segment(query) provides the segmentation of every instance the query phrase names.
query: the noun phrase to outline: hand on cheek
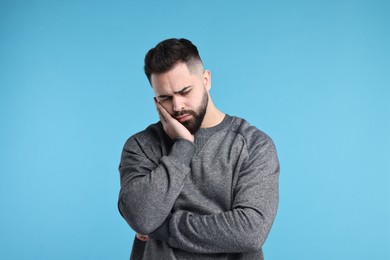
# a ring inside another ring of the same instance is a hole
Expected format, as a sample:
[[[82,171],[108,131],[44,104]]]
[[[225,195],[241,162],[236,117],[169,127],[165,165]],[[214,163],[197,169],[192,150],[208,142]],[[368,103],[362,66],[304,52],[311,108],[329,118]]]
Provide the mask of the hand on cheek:
[[[187,128],[169,114],[167,110],[158,102],[156,98],[154,98],[154,100],[159,116],[161,122],[167,135],[172,139],[174,139],[180,137],[188,140],[192,142],[194,141],[194,136],[189,132]]]

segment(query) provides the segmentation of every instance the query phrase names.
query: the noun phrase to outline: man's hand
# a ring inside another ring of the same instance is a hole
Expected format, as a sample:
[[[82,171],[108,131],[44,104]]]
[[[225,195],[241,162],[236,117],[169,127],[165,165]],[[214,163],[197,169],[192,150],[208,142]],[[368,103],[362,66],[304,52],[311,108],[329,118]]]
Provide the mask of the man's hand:
[[[160,120],[163,125],[164,130],[168,136],[172,139],[178,138],[179,137],[184,138],[192,142],[194,142],[194,137],[185,126],[184,126],[178,121],[169,114],[159,102],[155,99],[154,99],[156,106],[157,110],[160,118]]]
[[[136,237],[140,240],[143,241],[147,241],[151,239],[146,235],[142,235],[138,233],[136,233]]]

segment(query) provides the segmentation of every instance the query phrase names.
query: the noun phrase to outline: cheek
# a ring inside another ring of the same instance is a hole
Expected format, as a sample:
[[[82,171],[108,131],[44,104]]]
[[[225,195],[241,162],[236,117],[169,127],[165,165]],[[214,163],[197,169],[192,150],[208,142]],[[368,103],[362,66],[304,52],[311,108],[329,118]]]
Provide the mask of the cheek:
[[[167,112],[171,115],[173,114],[173,111],[171,102],[167,101],[162,101],[164,102],[160,102],[160,103]]]
[[[197,109],[201,106],[204,94],[204,92],[200,92],[200,91],[189,100],[190,104],[193,109]]]

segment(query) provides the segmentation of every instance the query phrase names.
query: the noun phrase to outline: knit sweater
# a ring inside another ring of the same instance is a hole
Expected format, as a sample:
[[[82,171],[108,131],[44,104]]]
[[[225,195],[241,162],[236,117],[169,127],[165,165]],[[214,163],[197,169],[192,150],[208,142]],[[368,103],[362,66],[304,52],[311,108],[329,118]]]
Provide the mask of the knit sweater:
[[[151,125],[145,130],[130,137],[124,145],[119,168],[121,183],[118,205],[121,214],[133,230],[141,234],[149,235],[151,239],[145,242],[135,238],[130,259],[134,260],[143,259],[151,260],[156,259],[263,259],[262,247],[274,221],[278,204],[278,188],[279,164],[275,147],[270,137],[241,118],[226,115],[222,123],[210,128],[202,128],[195,133],[195,143],[179,138],[172,140],[166,135],[160,122]]]

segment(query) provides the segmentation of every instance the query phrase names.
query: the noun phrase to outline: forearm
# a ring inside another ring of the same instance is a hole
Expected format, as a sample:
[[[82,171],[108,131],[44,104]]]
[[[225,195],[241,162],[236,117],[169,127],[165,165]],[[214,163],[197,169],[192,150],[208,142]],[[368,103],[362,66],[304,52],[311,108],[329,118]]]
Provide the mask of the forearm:
[[[189,165],[195,149],[186,140],[177,140],[173,146],[170,154],[161,158],[157,166],[149,171],[140,170],[140,167],[145,168],[147,164],[140,162],[132,156],[132,163],[125,166],[121,167],[121,189],[119,197],[118,206],[121,213],[131,227],[137,232],[144,234],[148,234],[153,231],[162,224],[170,212],[176,199],[181,191],[183,184],[185,178],[190,171]],[[151,166],[146,167],[151,169]]]
[[[169,229],[170,234],[168,242],[171,246],[191,252],[204,253],[234,253],[247,252],[256,250],[260,250],[268,234],[269,228],[267,231],[265,221],[261,215],[252,209],[237,209],[231,211],[222,213],[202,216],[193,214],[185,211],[176,212],[171,219]]]

